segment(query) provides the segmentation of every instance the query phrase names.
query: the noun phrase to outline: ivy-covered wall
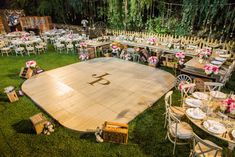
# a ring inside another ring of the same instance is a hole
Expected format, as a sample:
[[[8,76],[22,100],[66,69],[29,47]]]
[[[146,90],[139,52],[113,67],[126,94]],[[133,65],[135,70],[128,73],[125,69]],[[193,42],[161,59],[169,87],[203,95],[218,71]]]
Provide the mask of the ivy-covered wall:
[[[232,38],[234,37],[235,23],[235,4],[233,0],[1,0],[0,4],[0,8],[11,8],[24,9],[27,15],[50,15],[55,23],[80,24],[81,19],[86,18],[92,24],[98,21],[105,21],[109,27],[115,29],[121,29],[139,31],[146,31],[160,33],[165,33],[177,35],[196,35],[216,38],[222,40]]]

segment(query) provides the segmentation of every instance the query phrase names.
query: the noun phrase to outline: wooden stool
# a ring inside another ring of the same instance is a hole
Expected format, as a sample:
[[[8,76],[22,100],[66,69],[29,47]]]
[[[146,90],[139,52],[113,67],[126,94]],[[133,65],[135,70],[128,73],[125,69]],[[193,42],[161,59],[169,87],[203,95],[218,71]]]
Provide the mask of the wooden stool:
[[[45,116],[44,117],[42,113],[39,113],[31,117],[30,118],[31,121],[37,134],[40,134],[43,130],[44,128],[44,124],[47,123],[47,120]]]
[[[128,126],[129,125],[120,123],[112,122],[105,122],[102,131],[103,129],[103,133],[102,136],[104,140],[104,141],[109,142],[122,143],[127,144],[128,142]]]
[[[8,57],[9,55],[8,54],[10,53],[11,49],[9,47],[5,47],[1,49],[2,55],[3,57],[3,54],[7,54]]]
[[[14,89],[13,91],[12,91],[8,93],[6,93],[10,102],[14,102],[19,100],[19,99]]]
[[[21,71],[19,75],[20,77],[28,79],[33,75],[33,70],[29,68],[25,67],[23,67],[22,66]]]

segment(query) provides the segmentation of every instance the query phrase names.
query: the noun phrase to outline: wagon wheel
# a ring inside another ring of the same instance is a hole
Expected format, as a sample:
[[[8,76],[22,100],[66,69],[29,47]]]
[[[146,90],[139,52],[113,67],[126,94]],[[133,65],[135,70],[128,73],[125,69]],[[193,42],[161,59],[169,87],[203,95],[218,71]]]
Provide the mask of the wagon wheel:
[[[94,26],[94,33],[96,36],[100,36],[104,34],[105,34],[105,32],[107,27],[105,23],[101,21],[99,21],[95,23]]]
[[[192,79],[187,75],[183,74],[181,74],[177,76],[176,85],[176,89],[181,82],[185,82],[192,83]]]

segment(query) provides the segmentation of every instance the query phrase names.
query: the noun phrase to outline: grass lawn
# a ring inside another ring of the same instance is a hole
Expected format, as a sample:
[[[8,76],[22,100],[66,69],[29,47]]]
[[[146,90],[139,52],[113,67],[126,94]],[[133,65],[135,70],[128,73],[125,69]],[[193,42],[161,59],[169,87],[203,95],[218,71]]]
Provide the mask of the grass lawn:
[[[7,97],[3,92],[3,88],[7,86],[12,85],[18,88],[25,81],[18,76],[21,67],[25,66],[25,61],[32,59],[36,60],[39,66],[44,69],[48,70],[74,63],[79,61],[77,56],[73,54],[60,54],[56,53],[50,48],[46,54],[27,56],[22,57],[18,56],[0,57],[0,138],[0,156],[13,156],[32,157],[37,156],[41,157],[48,156],[56,156],[97,157],[120,157],[159,156],[172,156],[173,145],[167,140],[165,140],[166,130],[163,126],[164,124],[164,115],[165,110],[163,97],[153,105],[153,106],[142,113],[131,122],[129,126],[129,141],[128,145],[108,143],[96,143],[94,134],[84,134],[66,129],[55,122],[56,124],[55,132],[49,136],[43,135],[36,135],[33,130],[30,122],[29,117],[39,112],[43,112],[26,96],[20,98],[19,102],[9,103]],[[203,132],[199,128],[194,127],[195,132],[203,138],[209,139],[224,147],[224,153],[227,153],[227,144],[214,138]],[[189,146],[178,146],[176,150],[176,155],[181,157],[188,156],[190,150]],[[234,90],[235,80],[234,74],[228,85],[231,89],[223,89],[227,92],[232,89]],[[179,105],[180,93],[174,90],[173,101]],[[173,72],[169,69],[164,69],[168,71]]]

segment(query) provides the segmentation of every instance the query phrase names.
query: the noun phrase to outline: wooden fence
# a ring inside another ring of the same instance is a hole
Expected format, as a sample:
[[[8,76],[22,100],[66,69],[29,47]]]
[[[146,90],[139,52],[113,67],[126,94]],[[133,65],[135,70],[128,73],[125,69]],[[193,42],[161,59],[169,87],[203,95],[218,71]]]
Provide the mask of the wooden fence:
[[[216,39],[204,38],[199,37],[195,36],[177,36],[165,34],[159,34],[144,32],[127,31],[121,30],[114,30],[108,29],[107,32],[108,34],[112,34],[117,36],[120,35],[124,35],[131,36],[148,38],[149,37],[153,37],[157,39],[158,41],[163,42],[179,43],[183,45],[194,45],[200,47],[198,48],[206,47],[217,48],[221,48],[226,50],[233,51],[235,47],[235,42],[233,41],[227,41],[223,42]]]

